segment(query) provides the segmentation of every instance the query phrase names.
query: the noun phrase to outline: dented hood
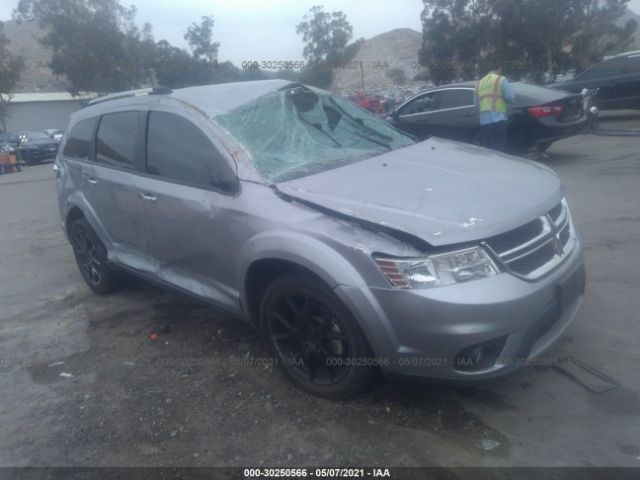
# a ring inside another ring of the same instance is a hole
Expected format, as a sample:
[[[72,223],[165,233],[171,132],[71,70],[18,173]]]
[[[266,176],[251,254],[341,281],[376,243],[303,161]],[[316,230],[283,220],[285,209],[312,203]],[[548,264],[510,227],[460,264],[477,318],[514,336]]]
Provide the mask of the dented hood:
[[[280,183],[275,186],[284,194],[358,220],[412,234],[435,246],[479,240],[516,228],[549,211],[560,201],[563,195],[563,184],[552,170],[538,163],[490,151],[470,145],[434,138],[418,144],[345,166],[305,177]]]

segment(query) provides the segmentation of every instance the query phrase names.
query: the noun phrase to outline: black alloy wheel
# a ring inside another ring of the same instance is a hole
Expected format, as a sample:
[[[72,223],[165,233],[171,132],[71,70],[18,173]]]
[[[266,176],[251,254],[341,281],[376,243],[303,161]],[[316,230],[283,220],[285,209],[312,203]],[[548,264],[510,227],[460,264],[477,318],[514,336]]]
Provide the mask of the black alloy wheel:
[[[269,287],[263,299],[261,311],[261,328],[270,348],[287,377],[307,392],[330,399],[343,399],[354,395],[370,381],[375,371],[370,365],[371,353],[365,338],[353,317],[332,290],[319,280],[309,275],[291,274],[279,278]]]
[[[94,291],[102,294],[111,292],[119,285],[119,272],[113,269],[109,264],[107,258],[106,249],[84,217],[75,221],[71,228],[70,240],[72,245],[76,262],[85,281],[90,288]]]

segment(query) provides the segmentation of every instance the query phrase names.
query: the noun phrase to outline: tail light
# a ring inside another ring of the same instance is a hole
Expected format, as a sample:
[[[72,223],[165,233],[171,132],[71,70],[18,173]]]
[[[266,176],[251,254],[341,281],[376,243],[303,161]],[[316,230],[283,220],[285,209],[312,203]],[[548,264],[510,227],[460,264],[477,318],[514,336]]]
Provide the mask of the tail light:
[[[561,114],[563,109],[559,106],[539,106],[537,107],[532,107],[528,109],[529,113],[536,118],[540,118],[552,116],[556,116]]]

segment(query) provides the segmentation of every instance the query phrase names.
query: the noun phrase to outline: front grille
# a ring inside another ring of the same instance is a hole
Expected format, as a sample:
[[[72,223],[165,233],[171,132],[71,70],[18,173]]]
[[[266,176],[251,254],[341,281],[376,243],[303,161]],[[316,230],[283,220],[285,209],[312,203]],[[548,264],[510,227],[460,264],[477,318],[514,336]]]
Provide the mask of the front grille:
[[[534,251],[516,260],[512,261],[509,265],[510,269],[522,273],[530,273],[542,267],[553,259],[556,253],[556,247],[552,239]]]
[[[575,244],[575,238],[568,208],[564,200],[544,215],[529,223],[503,234],[489,238],[485,243],[499,259],[505,269],[516,275],[529,280],[534,280],[544,275],[561,263],[571,251]]]
[[[504,234],[498,235],[487,240],[487,242],[496,252],[503,253],[513,249],[525,243],[530,239],[538,236],[542,233],[543,227],[543,223],[539,218],[518,228]]]

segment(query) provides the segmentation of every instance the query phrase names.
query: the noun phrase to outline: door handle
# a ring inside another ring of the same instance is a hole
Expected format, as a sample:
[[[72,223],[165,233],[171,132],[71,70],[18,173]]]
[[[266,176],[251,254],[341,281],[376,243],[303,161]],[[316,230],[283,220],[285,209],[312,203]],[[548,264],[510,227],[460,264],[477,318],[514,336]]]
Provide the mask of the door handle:
[[[98,181],[96,178],[92,177],[86,177],[87,182],[93,185],[95,185],[99,182]]]
[[[157,197],[149,193],[142,193],[139,195],[140,199],[151,202],[155,202],[157,201]]]

